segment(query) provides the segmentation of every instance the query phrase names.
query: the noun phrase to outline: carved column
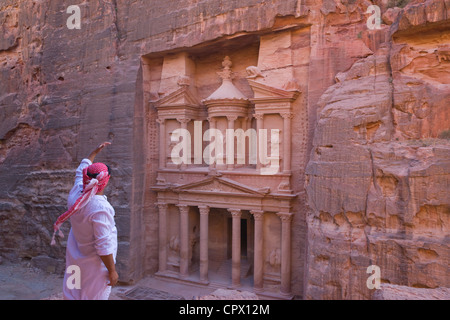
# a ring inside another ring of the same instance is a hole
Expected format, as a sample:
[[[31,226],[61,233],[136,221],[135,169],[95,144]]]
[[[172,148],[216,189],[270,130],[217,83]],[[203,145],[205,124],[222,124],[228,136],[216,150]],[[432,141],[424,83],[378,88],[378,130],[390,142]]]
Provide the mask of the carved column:
[[[216,129],[216,119],[214,117],[210,116],[209,118],[208,116],[209,125],[209,129],[211,130]],[[213,162],[210,162],[209,167],[210,169],[214,169],[215,167],[216,161]],[[217,150],[213,151],[217,153]],[[209,160],[211,161],[211,159]]]
[[[185,130],[182,131],[185,132],[187,131],[187,125],[190,120],[191,122],[191,119],[187,118],[177,118],[177,121],[180,122],[180,128]],[[188,141],[187,141],[186,137],[183,136],[183,152],[187,151],[185,150],[190,150],[190,146],[188,145],[187,144]],[[185,169],[186,167],[186,163],[183,161],[181,164],[181,169]],[[186,158],[186,156],[184,156],[189,163],[190,163],[190,159],[191,155],[189,154],[188,153]]]
[[[226,135],[226,144],[227,142],[226,150],[227,154],[226,158],[227,164],[227,169],[231,171],[234,167],[234,137],[235,121],[236,121],[238,117],[236,116],[227,116],[228,123],[227,124],[227,130],[232,130],[232,134],[230,135]],[[230,154],[230,157],[233,153],[233,157],[229,159],[228,157]]]
[[[247,162],[249,158],[248,156],[248,152],[249,148],[248,149],[246,142],[244,145],[245,150],[244,148],[243,160],[244,166],[248,166],[249,162]],[[242,119],[241,117],[241,126],[244,133],[245,134],[249,127],[248,126],[248,119],[247,117],[243,117]],[[237,163],[239,163],[239,158],[237,158]]]
[[[263,289],[263,229],[263,211],[257,210],[252,210],[249,212],[253,215],[255,223],[254,230],[254,287],[255,291],[262,291]]]
[[[254,116],[256,119],[256,130],[258,138],[257,154],[256,156],[257,158],[256,169],[260,169],[262,167],[259,155],[261,152],[260,147],[260,143],[261,135],[260,130],[264,128],[264,124],[263,119],[264,115],[262,114],[254,114]]]
[[[208,206],[199,206],[200,218],[200,281],[207,282],[208,280],[208,264],[209,260],[208,253],[208,236],[209,228],[208,224],[209,208]]]
[[[280,217],[282,226],[281,235],[281,284],[280,293],[286,295],[290,295],[291,291],[291,224],[293,213],[280,212],[276,214]]]
[[[177,118],[177,121],[180,122],[180,128],[183,129],[187,130],[187,123],[192,119],[186,118]]]
[[[159,158],[159,165],[160,169],[165,168],[166,158],[166,134],[165,123],[165,119],[161,118],[158,118],[157,121],[159,124],[160,131],[159,138],[159,142],[160,148],[159,153],[160,151]]]
[[[228,209],[232,216],[232,287],[240,287],[240,269],[241,265],[240,261],[241,257],[241,215],[242,213],[240,209]]]
[[[167,212],[168,204],[164,203],[158,203],[159,217],[159,272],[164,272],[167,267]]]
[[[187,205],[180,204],[176,206],[179,208],[180,218],[180,275],[183,279],[188,276],[189,260],[189,222],[188,216],[189,206]]]
[[[283,118],[283,172],[286,173],[290,173],[291,171],[291,120],[293,117],[293,113],[288,112],[286,113],[282,113],[281,115]]]

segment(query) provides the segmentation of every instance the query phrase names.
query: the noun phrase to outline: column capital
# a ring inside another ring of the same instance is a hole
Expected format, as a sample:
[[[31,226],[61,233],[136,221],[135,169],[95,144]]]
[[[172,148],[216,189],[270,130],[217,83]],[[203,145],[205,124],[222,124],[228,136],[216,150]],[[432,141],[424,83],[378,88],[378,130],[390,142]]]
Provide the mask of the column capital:
[[[177,121],[183,124],[183,123],[187,123],[192,120],[190,118],[180,117],[181,118],[176,118]]]
[[[165,120],[167,119],[164,118],[157,118],[156,121],[158,123],[161,125],[164,125],[165,124]]]
[[[156,206],[157,204],[159,210],[164,210],[168,208],[168,203],[156,203]]]
[[[233,121],[237,120],[238,116],[236,115],[228,115],[226,116],[228,121]]]
[[[208,206],[198,206],[200,214],[201,215],[208,215],[209,213],[210,207]]]
[[[285,119],[292,119],[294,117],[294,113],[290,112],[284,112],[280,113],[281,117]]]
[[[262,120],[264,115],[265,114],[259,113],[255,113],[253,116],[254,118],[258,120]]]
[[[189,208],[189,205],[183,204],[177,204],[179,205],[175,205],[179,208],[180,213],[187,213]]]
[[[294,213],[286,212],[278,212],[277,214],[280,218],[283,223],[286,222],[290,222],[292,220],[293,214]]]
[[[228,210],[231,214],[233,218],[236,217],[238,218],[241,217],[242,213],[241,209],[228,209]]]
[[[253,216],[255,221],[260,221],[262,220],[264,215],[264,211],[260,210],[250,210],[250,212]]]

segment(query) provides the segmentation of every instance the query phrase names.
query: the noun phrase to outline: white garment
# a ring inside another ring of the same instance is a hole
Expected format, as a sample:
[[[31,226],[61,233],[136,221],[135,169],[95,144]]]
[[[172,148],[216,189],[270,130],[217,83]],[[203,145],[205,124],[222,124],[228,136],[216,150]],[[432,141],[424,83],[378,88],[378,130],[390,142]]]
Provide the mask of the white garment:
[[[108,300],[111,290],[111,286],[106,285],[109,283],[108,271],[100,257],[106,255],[113,254],[114,262],[116,258],[117,248],[117,230],[115,224],[114,217],[115,213],[113,208],[109,203],[106,196],[102,195],[95,195],[88,203],[70,218],[71,228],[68,238],[66,252],[66,271],[69,266],[74,265],[79,267],[81,279],[79,289],[73,288],[76,283],[74,279],[75,271],[71,270],[71,273],[65,273],[63,287],[63,291],[64,299],[73,300]],[[90,160],[84,158],[76,171],[75,183],[69,194],[68,201],[68,208],[72,206],[81,194],[83,189],[83,169],[92,164]],[[69,279],[69,287],[67,284]]]

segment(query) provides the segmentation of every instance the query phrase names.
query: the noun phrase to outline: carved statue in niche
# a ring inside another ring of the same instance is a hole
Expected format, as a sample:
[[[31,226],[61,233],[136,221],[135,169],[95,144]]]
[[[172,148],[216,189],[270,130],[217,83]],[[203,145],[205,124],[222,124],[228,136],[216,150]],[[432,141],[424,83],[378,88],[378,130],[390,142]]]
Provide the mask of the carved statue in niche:
[[[290,185],[289,181],[282,181],[278,186],[278,190],[283,191],[291,190],[290,189]]]
[[[194,257],[199,255],[199,249],[200,235],[198,231],[198,227],[196,226],[194,226],[191,234],[190,235],[190,239],[189,246],[190,244],[189,253],[189,259],[191,265],[194,260],[195,260]]]
[[[166,163],[170,164],[175,165],[172,160],[173,160],[171,154],[172,156],[172,151],[175,146],[176,146],[178,142],[177,141],[173,141],[172,136],[173,132],[170,132],[169,135],[170,139],[169,140],[167,156]]]
[[[267,146],[261,150],[260,160],[261,167],[265,168],[269,168],[275,165],[279,166],[281,158],[280,157],[280,137],[282,130],[277,129],[278,134],[271,131],[271,134],[267,134],[267,136],[263,136],[263,146]]]
[[[255,66],[250,66],[246,68],[247,75],[247,79],[256,79],[259,77],[265,78],[264,77],[264,76],[261,72],[259,68]]]
[[[272,274],[276,274],[280,272],[281,258],[281,252],[279,248],[274,248],[268,255],[266,260],[267,262],[267,273]]]
[[[168,263],[174,265],[179,265],[179,259],[180,243],[178,235],[175,235],[171,236],[169,241],[168,244],[169,250],[168,259]]]

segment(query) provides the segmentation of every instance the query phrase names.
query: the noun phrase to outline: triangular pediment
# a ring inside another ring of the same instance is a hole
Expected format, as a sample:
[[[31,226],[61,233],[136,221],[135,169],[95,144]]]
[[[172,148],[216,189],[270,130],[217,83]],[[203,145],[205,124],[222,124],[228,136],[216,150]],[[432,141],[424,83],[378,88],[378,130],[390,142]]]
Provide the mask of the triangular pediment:
[[[177,187],[174,191],[179,192],[193,192],[221,194],[229,194],[242,195],[257,196],[261,197],[264,196],[264,192],[261,192],[253,188],[239,183],[230,179],[213,176],[200,181],[195,182],[183,185]]]
[[[294,100],[297,98],[300,92],[297,90],[286,90],[270,86],[260,82],[253,80],[247,79],[248,82],[254,93],[254,99],[265,98],[283,99]]]
[[[160,99],[156,102],[157,108],[162,107],[162,108],[166,107],[183,106],[199,106],[200,102],[192,91],[188,86],[184,86],[166,95]]]

